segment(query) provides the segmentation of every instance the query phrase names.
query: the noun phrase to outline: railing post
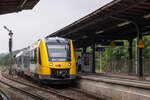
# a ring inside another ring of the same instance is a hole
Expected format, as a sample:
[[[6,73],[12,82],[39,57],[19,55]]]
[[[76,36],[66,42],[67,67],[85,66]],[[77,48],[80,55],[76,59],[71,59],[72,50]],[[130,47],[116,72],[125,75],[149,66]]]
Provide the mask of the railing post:
[[[142,52],[142,48],[140,48],[137,46],[137,70],[139,79],[143,78],[143,65]],[[142,34],[140,28],[138,24],[135,24],[137,31],[137,37],[138,41],[137,44],[138,45],[140,40],[142,40]]]
[[[92,43],[92,72],[95,73],[95,42],[93,38]]]
[[[132,57],[133,59],[132,52],[132,46],[133,40],[131,39],[127,41],[129,41],[129,49],[128,47],[129,55],[129,69],[128,73],[131,74],[133,71],[133,66]]]

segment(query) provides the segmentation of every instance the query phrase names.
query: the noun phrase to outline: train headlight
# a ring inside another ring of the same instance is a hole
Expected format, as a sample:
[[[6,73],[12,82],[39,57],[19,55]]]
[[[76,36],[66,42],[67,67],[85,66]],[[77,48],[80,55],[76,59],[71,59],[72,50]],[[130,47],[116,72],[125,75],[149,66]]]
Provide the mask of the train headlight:
[[[67,64],[70,66],[71,66],[71,63]]]
[[[53,66],[53,63],[50,63],[50,66]]]

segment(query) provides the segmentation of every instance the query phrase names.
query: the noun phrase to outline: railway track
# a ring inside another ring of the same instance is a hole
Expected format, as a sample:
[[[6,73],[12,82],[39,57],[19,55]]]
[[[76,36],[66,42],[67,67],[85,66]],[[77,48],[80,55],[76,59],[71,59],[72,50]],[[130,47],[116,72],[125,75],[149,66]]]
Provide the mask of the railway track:
[[[35,84],[35,82],[34,82],[32,83],[31,81],[31,84],[28,84],[28,82],[22,83],[24,82],[14,79],[4,76],[6,78],[19,83],[22,84],[24,84],[31,87],[32,85],[34,83],[34,85],[33,87],[39,89],[41,91],[45,91],[57,96],[58,97],[62,98],[60,99],[69,100],[86,100],[84,99],[93,100],[111,100],[103,96],[94,94],[95,93],[91,93],[80,89],[69,87],[63,89],[59,88],[60,89],[49,86],[45,85],[39,86],[37,85],[39,84]],[[26,81],[28,81],[27,79]],[[34,86],[36,85],[38,86]]]
[[[90,99],[87,100],[91,99],[89,100],[111,100],[111,98],[108,98],[102,95],[97,95],[93,93],[88,92],[77,88],[68,87],[66,90],[66,88],[64,89],[60,89],[54,88],[50,86],[44,85],[39,87],[38,85],[34,83],[35,84],[31,83],[31,85],[27,83],[30,83],[28,82],[24,83],[18,80],[6,77],[6,78],[11,80],[14,81],[15,81],[21,84],[26,84],[24,85],[30,86],[35,85],[32,87],[36,88],[41,91],[45,91],[58,97],[65,100],[86,100],[82,98],[86,97]],[[115,78],[111,77],[113,78],[107,77],[102,77],[102,79],[106,80],[110,80],[108,81],[112,80],[113,82],[120,81],[120,82],[127,81],[130,83],[131,82],[132,84],[132,82],[134,83],[135,82],[143,84],[147,84],[150,83],[150,82],[146,82],[134,80],[127,79]],[[29,81],[29,80],[24,79],[24,80]]]
[[[59,91],[63,94],[70,94],[68,93],[72,94],[69,96],[75,97],[76,100],[111,100],[111,98],[106,97],[102,95],[97,95],[91,92],[83,90],[78,88],[69,87],[66,89],[56,89]]]
[[[57,87],[57,89],[53,87],[44,85],[43,87],[42,85],[43,88],[55,91],[59,92],[61,94],[66,95],[66,94],[75,99],[76,100],[86,100],[83,98],[87,97],[88,99],[89,100],[110,100],[110,98],[104,97],[106,96],[98,95],[97,95],[88,91],[89,92],[80,89],[67,86],[68,87],[63,89],[61,88],[58,89]],[[82,97],[78,95],[80,95],[84,96]],[[67,93],[68,91],[69,93]],[[68,94],[70,93],[70,95]]]
[[[3,77],[5,77],[7,79],[20,84],[33,88],[33,89],[36,89],[36,90],[41,91],[48,93],[48,94],[54,95],[55,97],[57,97],[57,99],[59,99],[59,100],[61,99],[61,100],[74,100],[73,98],[70,98],[69,96],[66,96],[62,94],[60,92],[54,89],[50,88],[47,89],[46,88],[41,88],[37,86],[34,86],[30,84],[28,84],[5,76],[4,74]],[[38,100],[50,100],[46,98],[41,98],[41,96],[39,96],[40,98]],[[34,95],[36,96],[35,94],[32,93],[32,94],[29,95],[32,95],[33,94]],[[7,84],[7,85],[10,85],[10,84]],[[24,91],[24,94],[26,91]],[[21,91],[20,89],[19,91]],[[14,86],[11,86],[14,87]],[[29,94],[29,93],[28,94]]]
[[[81,90],[82,89],[72,88],[70,87],[71,90],[74,91],[81,93],[89,97],[93,98],[97,100],[108,100],[108,98],[106,98],[106,97],[101,95],[97,95],[93,93],[91,93],[88,91],[89,92],[85,91]]]
[[[32,93],[24,90],[16,87],[16,86],[11,85],[6,82],[0,80],[0,84],[1,83],[8,86],[13,89],[18,91],[26,95],[31,97],[36,100],[47,100],[47,99],[40,96]]]

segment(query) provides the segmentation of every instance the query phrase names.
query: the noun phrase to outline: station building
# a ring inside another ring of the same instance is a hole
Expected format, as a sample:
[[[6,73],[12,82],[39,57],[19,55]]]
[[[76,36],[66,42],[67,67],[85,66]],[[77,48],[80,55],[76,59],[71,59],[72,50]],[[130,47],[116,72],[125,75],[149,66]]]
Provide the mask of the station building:
[[[115,0],[100,8],[88,15],[59,30],[47,36],[48,37],[53,37],[55,36],[72,39],[75,45],[76,51],[79,52],[82,57],[82,71],[85,73],[79,74],[80,80],[78,81],[79,87],[99,94],[106,95],[115,99],[116,100],[149,100],[150,98],[149,96],[150,92],[148,91],[149,83],[149,69],[149,60],[144,57],[144,50],[150,46],[146,46],[144,42],[145,36],[148,37],[150,33],[149,25],[150,25],[150,0]],[[119,49],[115,47],[121,48],[121,47],[125,50],[124,54],[129,55],[123,60],[122,60],[120,51],[115,51]],[[100,73],[95,73],[97,72],[96,68],[97,64],[97,54],[99,57]],[[114,52],[118,53],[118,59],[114,59],[112,55],[110,55]],[[108,56],[109,60],[103,59],[104,55],[107,50],[108,52]],[[119,79],[112,80],[114,77]],[[107,76],[107,78],[102,77],[100,76]],[[134,79],[135,81],[130,82]],[[104,60],[105,64],[102,62]],[[103,65],[105,67],[103,70]]]

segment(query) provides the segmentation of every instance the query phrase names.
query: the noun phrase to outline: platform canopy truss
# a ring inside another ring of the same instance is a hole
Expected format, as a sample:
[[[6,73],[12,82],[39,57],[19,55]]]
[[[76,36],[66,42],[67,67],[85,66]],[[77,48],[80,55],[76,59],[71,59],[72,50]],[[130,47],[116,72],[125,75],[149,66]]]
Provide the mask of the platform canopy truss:
[[[18,12],[24,10],[32,9],[39,1],[40,0],[0,0],[0,15],[9,13]]]
[[[53,33],[46,37],[58,36],[60,37],[69,38],[75,40],[79,45],[77,46],[89,45],[93,42],[88,41],[91,40],[94,38],[95,42],[101,43],[102,45],[105,41],[112,40],[129,40],[134,38],[137,37],[137,29],[136,25],[138,25],[140,27],[142,35],[146,35],[150,34],[150,30],[149,32],[150,26],[150,0],[115,0],[90,14],[84,17],[65,27]]]

